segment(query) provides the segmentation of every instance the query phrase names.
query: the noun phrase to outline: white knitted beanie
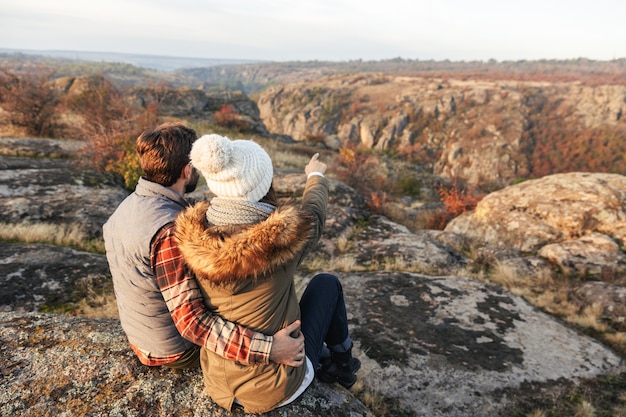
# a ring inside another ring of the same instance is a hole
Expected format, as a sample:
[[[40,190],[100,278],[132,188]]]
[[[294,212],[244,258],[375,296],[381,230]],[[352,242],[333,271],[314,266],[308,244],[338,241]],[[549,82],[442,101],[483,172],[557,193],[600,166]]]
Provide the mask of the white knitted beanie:
[[[216,134],[202,136],[194,142],[190,155],[192,165],[202,173],[206,180],[208,186],[212,193],[219,197],[244,200],[257,202],[267,194],[271,185],[273,176],[273,169],[271,159],[261,146],[250,140],[232,140]]]

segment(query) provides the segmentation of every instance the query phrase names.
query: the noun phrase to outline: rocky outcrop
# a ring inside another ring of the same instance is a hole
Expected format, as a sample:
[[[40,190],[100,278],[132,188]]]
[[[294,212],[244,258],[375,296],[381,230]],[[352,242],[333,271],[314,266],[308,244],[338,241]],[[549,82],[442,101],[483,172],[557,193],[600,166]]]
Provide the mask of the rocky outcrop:
[[[162,368],[150,368],[140,364],[129,347],[118,320],[112,319],[88,319],[56,315],[0,313],[0,374],[2,378],[0,394],[0,413],[4,416],[44,417],[61,415],[82,416],[98,415],[103,416],[123,415],[148,417],[167,416],[209,416],[218,417],[233,415],[212,402],[203,392],[203,382],[200,370],[175,371]],[[314,382],[297,403],[266,414],[275,417],[293,415],[308,417],[368,417],[372,414],[346,390],[336,389]],[[244,415],[240,411],[234,415]]]
[[[411,232],[405,227],[392,222],[382,216],[372,216],[365,226],[354,230],[350,237],[352,245],[343,255],[354,259],[357,265],[369,269],[385,265],[396,270],[405,270],[420,271],[434,275],[454,273],[464,268],[468,262],[467,258],[428,231]]]
[[[0,141],[0,155],[5,156],[18,156],[32,158],[46,158],[65,159],[73,157],[81,148],[85,146],[85,142],[66,140],[54,140],[42,138],[2,138]],[[11,160],[3,158],[1,167],[5,167],[2,169],[12,169],[6,165]],[[35,167],[36,161],[29,161],[29,163]]]
[[[159,114],[176,117],[210,121],[215,122],[215,113],[228,106],[232,106],[229,116],[241,126],[245,126],[250,131],[257,134],[265,135],[269,134],[260,118],[256,103],[243,93],[227,91],[208,92],[201,89],[180,88],[176,89],[166,89],[161,92],[152,88],[137,88],[129,90],[126,94],[128,99],[138,105],[145,108],[149,105],[158,105]]]
[[[410,410],[415,416],[508,416],[514,407],[515,392],[525,382],[539,383],[561,379],[578,379],[623,369],[622,360],[595,341],[565,327],[558,321],[535,309],[520,298],[495,287],[462,277],[437,277],[399,272],[377,272],[361,274],[340,274],[349,310],[351,329],[363,366],[359,374],[364,384],[396,403],[401,410]],[[499,391],[513,387],[511,398],[500,397]]]
[[[603,345],[530,306],[525,300],[499,288],[460,275],[469,260],[457,248],[465,238],[457,231],[413,233],[381,216],[370,216],[357,192],[334,180],[326,233],[315,253],[317,260],[339,276],[344,288],[355,354],[363,361],[358,384],[353,391],[315,382],[297,402],[268,414],[272,416],[372,416],[363,399],[374,398],[385,405],[388,415],[460,417],[509,416],[528,383],[542,385],[548,391],[563,381],[578,381],[626,371],[622,358]],[[230,415],[211,402],[203,393],[200,371],[172,371],[144,367],[135,359],[117,320],[40,314],[39,309],[76,304],[85,293],[110,285],[104,256],[41,244],[5,243],[1,245],[0,277],[3,288],[0,318],[0,410],[7,415],[39,416],[48,415]],[[46,191],[31,196],[29,181],[4,182],[13,199],[26,193],[30,206],[45,207],[56,198],[54,179],[66,194],[66,212],[103,192],[117,196],[100,208],[85,227],[98,228],[125,194],[118,184],[119,194],[97,182],[68,188],[68,179],[77,175],[65,160],[39,160],[47,175]],[[304,187],[304,175],[277,171],[275,186],[282,199],[298,199]],[[603,292],[589,285],[575,294],[580,297],[599,297],[618,310],[625,294]],[[32,178],[19,171],[28,158],[4,158],[5,177]],[[587,194],[617,193],[622,180],[605,178],[603,184]],[[313,263],[296,278],[299,291],[320,267]],[[596,206],[606,205],[603,212],[612,213],[618,200],[605,199]],[[338,257],[353,261],[349,268],[339,268]],[[82,221],[85,217],[61,217],[57,221]],[[197,190],[193,197],[206,198],[206,190]],[[56,169],[66,169],[63,175],[49,175]],[[593,212],[587,205],[581,205],[579,211]]]
[[[348,306],[351,330],[355,343],[355,354],[364,362],[358,376],[363,388],[385,399],[391,414],[470,417],[481,416],[505,416],[523,382],[543,383],[559,379],[574,380],[624,371],[622,360],[604,346],[564,326],[559,322],[533,308],[520,298],[470,279],[457,277],[435,277],[399,272],[340,273]],[[139,364],[129,347],[117,320],[91,319],[31,313],[0,313],[0,360],[4,389],[0,399],[0,408],[9,415],[40,416],[69,412],[73,415],[112,414],[124,409],[148,416],[189,414],[220,416],[228,414],[210,401],[202,392],[202,379],[199,371],[172,371],[149,368]],[[370,416],[371,412],[348,391],[315,382],[295,404],[266,414],[270,416],[296,415],[309,416]],[[502,390],[508,390],[512,397],[502,396]]]
[[[16,151],[23,155],[37,155],[41,152],[50,152],[61,157],[79,146],[77,142],[70,142],[55,140],[36,139],[21,140],[19,147],[14,140],[0,138],[0,222],[9,223],[45,223],[71,226],[83,233],[86,238],[97,238],[101,236],[101,226],[111,213],[111,207],[115,207],[128,193],[120,187],[119,179],[107,174],[78,168],[72,160],[60,158],[51,159],[47,158],[18,157],[1,155],[14,155]]]
[[[536,143],[553,139],[528,133],[530,129],[540,130],[537,125],[543,123],[551,124],[555,117],[567,127],[569,134],[581,129],[603,129],[607,132],[620,132],[624,122],[626,87],[622,85],[585,86],[575,83],[525,82],[501,80],[488,81],[447,78],[398,76],[386,74],[363,73],[352,75],[333,75],[273,86],[261,92],[257,100],[261,118],[270,132],[289,135],[299,141],[338,138],[342,144],[349,142],[381,150],[392,149],[432,166],[433,173],[437,176],[462,179],[472,184],[508,185],[514,180],[528,177],[532,169],[529,159]],[[546,120],[538,121],[543,112]]]
[[[524,182],[487,195],[473,211],[465,213],[450,222],[444,231],[461,235],[492,252],[499,253],[500,262],[507,263],[517,275],[531,280],[550,275],[555,268],[560,275],[571,279],[597,281],[584,284],[573,290],[570,296],[580,301],[582,305],[602,306],[604,317],[620,329],[626,329],[626,305],[624,301],[626,281],[623,277],[626,270],[626,256],[622,248],[626,243],[626,177],[615,174],[583,173],[567,173]]]
[[[536,253],[559,266],[566,274],[576,276],[597,277],[608,272],[619,275],[626,271],[626,257],[621,249],[626,243],[626,176],[614,174],[584,173],[570,173],[548,176],[540,179],[527,181],[489,194],[480,201],[474,210],[463,214],[450,222],[445,230],[494,247],[516,249],[523,252]]]
[[[0,265],[0,284],[4,290],[0,293],[0,312],[24,312],[51,311],[75,310],[77,305],[83,300],[88,299],[96,300],[98,295],[110,294],[112,289],[111,280],[107,262],[104,256],[46,244],[15,244],[0,242],[0,251],[2,258]]]

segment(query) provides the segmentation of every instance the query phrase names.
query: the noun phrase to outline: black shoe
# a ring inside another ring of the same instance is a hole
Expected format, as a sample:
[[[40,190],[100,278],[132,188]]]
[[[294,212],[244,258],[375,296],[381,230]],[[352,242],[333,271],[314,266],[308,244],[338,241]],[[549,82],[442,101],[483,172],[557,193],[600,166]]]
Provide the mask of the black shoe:
[[[336,382],[348,389],[353,386],[357,379],[355,373],[361,368],[361,363],[359,359],[351,357],[348,362],[344,362],[342,363],[329,359],[325,361],[317,372],[317,377],[321,382],[328,383],[334,383]]]

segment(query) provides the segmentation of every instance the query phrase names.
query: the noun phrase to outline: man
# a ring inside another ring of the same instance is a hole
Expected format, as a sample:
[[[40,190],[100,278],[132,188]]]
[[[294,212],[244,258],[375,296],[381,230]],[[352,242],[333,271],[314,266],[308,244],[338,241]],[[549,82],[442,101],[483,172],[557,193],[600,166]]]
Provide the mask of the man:
[[[189,153],[197,136],[195,131],[179,123],[167,123],[141,133],[136,143],[141,166],[145,176],[140,179],[134,192],[123,201],[103,227],[106,252],[113,280],[121,324],[136,355],[143,364],[150,366],[164,366],[174,368],[190,368],[199,366],[200,345],[225,358],[247,364],[275,362],[293,366],[303,365],[304,340],[297,321],[272,336],[262,334],[228,321],[212,313],[205,305],[196,280],[183,261],[174,238],[173,223],[180,211],[189,206],[183,195],[194,190],[200,174],[190,165]],[[297,338],[290,337],[291,332],[299,334]]]

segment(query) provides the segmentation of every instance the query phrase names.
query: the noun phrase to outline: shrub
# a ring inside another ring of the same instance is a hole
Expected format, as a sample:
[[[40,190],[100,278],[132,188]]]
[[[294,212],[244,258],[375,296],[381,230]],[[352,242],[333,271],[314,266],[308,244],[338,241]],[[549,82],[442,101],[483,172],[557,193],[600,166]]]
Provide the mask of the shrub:
[[[386,215],[386,207],[391,200],[386,192],[379,190],[370,192],[369,197],[366,201],[366,203],[371,212],[377,214]]]
[[[90,146],[84,147],[83,163],[97,170],[105,170],[112,162],[120,160],[123,156],[123,151],[117,146],[120,139],[135,129],[133,112],[120,93],[111,83],[102,76],[90,78],[88,87],[78,94],[66,97],[64,103],[68,110],[79,117],[82,121],[75,123],[72,127],[72,135],[81,140],[88,142]]]
[[[134,137],[127,136],[118,138],[115,142],[115,146],[121,151],[121,157],[118,159],[111,160],[106,167],[106,170],[118,173],[124,178],[125,188],[130,191],[133,191],[139,179],[143,172],[140,165],[139,158],[136,151],[136,142]]]
[[[67,97],[64,103],[67,109],[81,118],[82,122],[76,123],[72,132],[74,136],[91,144],[83,149],[83,153],[80,163],[96,170],[115,172],[123,176],[126,189],[133,190],[142,171],[140,167],[135,147],[135,138],[145,129],[153,127],[159,123],[158,110],[163,94],[163,87],[157,87],[145,106],[141,108],[133,108],[127,101],[122,93],[108,80],[101,76],[91,78],[88,87],[79,94]]]
[[[10,122],[14,127],[22,128],[27,135],[38,137],[55,137],[61,128],[56,117],[56,111],[60,101],[60,92],[53,84],[53,72],[38,69],[27,73],[17,74],[4,70],[0,72],[0,104],[7,113]]]
[[[250,129],[250,123],[242,118],[239,113],[240,112],[235,111],[233,104],[224,104],[221,109],[214,113],[215,122],[218,126],[239,131],[242,132]]]
[[[474,209],[483,196],[479,194],[473,194],[463,187],[459,180],[454,180],[451,186],[447,186],[440,184],[436,187],[440,200],[443,204],[444,210],[436,214],[428,221],[427,228],[439,230],[443,230],[449,221],[463,213]]]
[[[362,147],[358,147],[349,143],[339,149],[339,154],[336,160],[335,168],[335,172],[338,178],[361,194],[366,197],[366,203],[373,212],[379,214],[384,214],[385,205],[390,201],[388,194],[394,191],[392,180],[386,171],[386,166],[381,163],[381,159],[373,150]]]
[[[364,147],[358,147],[351,143],[346,143],[343,147],[339,149],[339,154],[337,158],[336,173],[339,179],[366,196],[371,189],[368,184],[371,177],[370,170],[377,168],[380,165],[378,160],[372,151]]]

